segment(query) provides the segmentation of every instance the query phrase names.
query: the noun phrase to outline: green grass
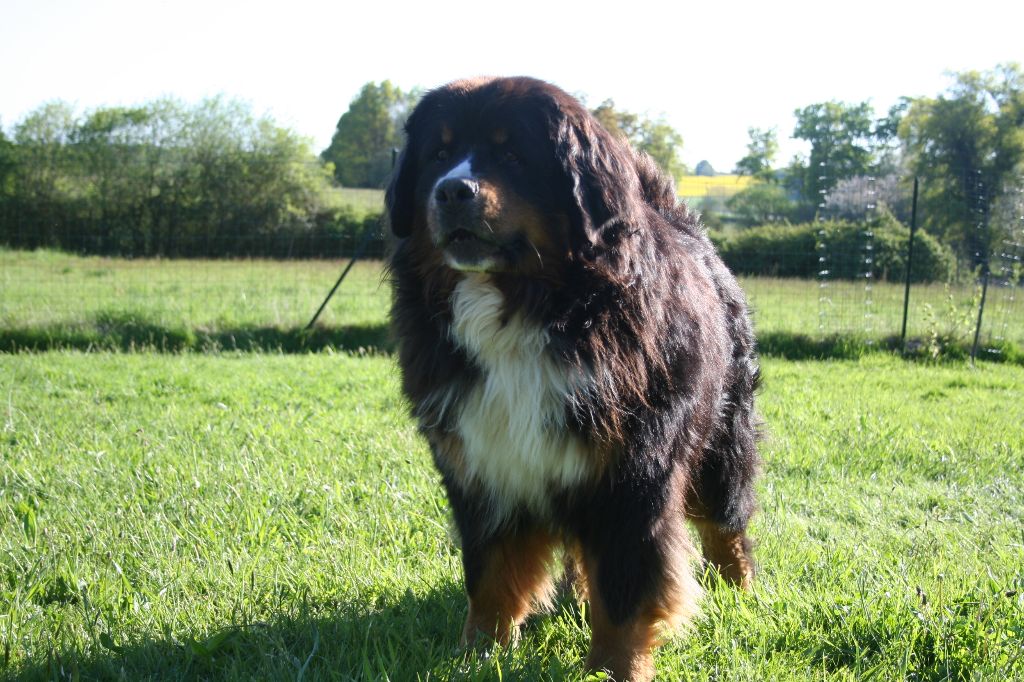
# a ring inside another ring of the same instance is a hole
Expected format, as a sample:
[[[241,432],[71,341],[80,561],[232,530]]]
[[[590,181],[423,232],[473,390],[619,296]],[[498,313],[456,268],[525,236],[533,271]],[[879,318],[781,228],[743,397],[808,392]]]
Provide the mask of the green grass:
[[[307,351],[325,348],[389,347],[386,324],[389,295],[380,261],[358,262],[327,307],[314,334],[301,333],[345,266],[345,261],[197,260],[134,260],[75,256],[46,251],[26,252],[0,249],[0,350],[59,348],[102,349],[158,348],[167,350],[220,349]],[[875,283],[869,296],[861,283],[836,281],[823,288],[814,281],[747,277],[742,281],[754,308],[756,328],[766,350],[792,356],[795,350],[831,353],[833,348],[869,348],[872,343],[888,346],[900,330],[904,290],[898,283]],[[908,334],[924,355],[951,347],[963,352],[973,339],[979,292],[974,286],[916,285],[912,291]],[[1003,348],[997,359],[1024,360],[1024,293],[992,286],[987,303],[981,346]]]
[[[341,354],[151,354],[52,352],[0,356],[0,675],[21,679],[303,679],[577,679],[589,632],[580,609],[569,599],[531,623],[519,648],[486,658],[462,655],[456,644],[464,609],[457,549],[447,532],[447,508],[425,449],[399,398],[396,369],[390,357]],[[1009,365],[927,366],[875,354],[855,361],[801,362],[767,359],[760,406],[766,422],[759,513],[753,525],[761,573],[750,595],[721,586],[711,590],[692,633],[672,639],[656,656],[662,679],[731,680],[889,680],[1024,679],[1024,368]]]
[[[390,296],[380,261],[357,262],[320,318],[317,332],[308,336],[301,333],[343,271],[348,261],[199,260],[124,259],[74,256],[48,251],[0,251],[0,349],[67,347],[80,348],[243,349],[315,349],[330,345],[351,348],[383,345],[386,341],[385,320]]]

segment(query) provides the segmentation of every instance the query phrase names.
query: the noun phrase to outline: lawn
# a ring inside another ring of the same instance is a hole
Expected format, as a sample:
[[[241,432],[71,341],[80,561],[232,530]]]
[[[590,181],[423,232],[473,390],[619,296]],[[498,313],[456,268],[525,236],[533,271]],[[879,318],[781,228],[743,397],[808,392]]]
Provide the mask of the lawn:
[[[390,295],[381,261],[358,262],[323,313],[315,334],[301,333],[345,267],[347,261],[199,260],[123,259],[77,256],[45,251],[29,252],[0,249],[0,351],[21,348],[115,348],[307,350],[325,348],[388,347],[386,318]],[[750,277],[742,280],[752,305],[758,333],[767,348],[786,347],[786,338],[803,335],[815,339],[837,337],[879,343],[899,336],[902,321],[903,285],[877,282],[868,290],[861,282],[833,281],[824,285],[808,280]],[[964,347],[972,342],[980,288],[967,284],[953,287],[917,284],[912,290],[907,336],[926,344],[938,339]],[[1012,356],[1024,361],[1024,296],[1019,289],[995,286],[989,289],[981,348],[1013,346]]]
[[[385,323],[390,297],[380,261],[357,262],[320,319],[319,333],[308,339],[298,333],[306,326],[346,266],[347,260],[274,261],[270,260],[179,260],[82,257],[47,251],[28,252],[0,250],[0,350],[21,347],[152,347],[172,349],[191,348],[260,348],[295,347],[305,342],[350,347],[379,345],[386,341]]]
[[[456,646],[464,608],[457,548],[448,535],[446,505],[425,449],[399,398],[396,368],[390,356],[346,354],[194,354],[49,352],[0,356],[0,677],[23,679],[304,679],[578,679],[588,633],[584,613],[570,598],[531,623],[519,648],[488,657],[466,656]],[[761,573],[751,594],[713,585],[692,633],[672,639],[656,656],[662,679],[729,680],[931,680],[1024,679],[1024,368],[1011,365],[925,365],[877,353],[857,360],[819,362],[766,359],[760,405],[766,424],[760,512],[752,526]]]

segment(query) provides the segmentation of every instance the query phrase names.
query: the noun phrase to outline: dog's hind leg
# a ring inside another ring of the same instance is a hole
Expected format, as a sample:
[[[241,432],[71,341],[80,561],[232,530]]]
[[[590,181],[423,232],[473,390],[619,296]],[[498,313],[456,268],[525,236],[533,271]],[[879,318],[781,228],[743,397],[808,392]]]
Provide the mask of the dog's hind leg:
[[[703,555],[707,563],[716,570],[728,582],[744,589],[750,589],[755,573],[755,566],[752,556],[752,543],[743,530],[733,530],[704,519],[692,519],[700,536]]]
[[[728,443],[719,443],[721,449],[705,453],[705,460],[695,474],[685,512],[699,532],[704,559],[728,582],[746,589],[751,586],[755,572],[751,541],[746,534],[749,521],[755,509],[753,482],[757,457],[731,451]]]

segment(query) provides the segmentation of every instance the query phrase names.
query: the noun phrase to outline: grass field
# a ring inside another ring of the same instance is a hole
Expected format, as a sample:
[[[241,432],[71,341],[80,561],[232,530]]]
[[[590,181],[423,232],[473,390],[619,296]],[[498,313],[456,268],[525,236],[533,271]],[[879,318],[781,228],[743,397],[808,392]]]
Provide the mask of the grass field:
[[[52,252],[0,251],[0,351],[21,348],[126,348],[146,346],[170,349],[211,348],[297,349],[383,347],[388,344],[386,325],[389,291],[380,262],[358,262],[321,317],[321,324],[311,336],[300,333],[345,267],[345,261],[197,260],[134,260],[74,256]],[[860,282],[832,281],[823,289],[814,281],[748,277],[742,281],[754,308],[756,328],[769,351],[775,339],[804,335],[813,339],[837,336],[864,341],[883,341],[900,334],[904,287],[893,283],[875,283],[869,296]],[[972,342],[979,290],[973,286],[916,285],[912,290],[908,334],[928,344],[934,337],[963,347]],[[1014,346],[1013,357],[1024,360],[1024,292],[993,287],[989,291],[982,340],[983,346]]]
[[[20,252],[0,250],[0,347],[99,346],[151,346],[175,348],[211,347],[272,348],[297,343],[300,331],[312,317],[343,270],[347,261],[195,260],[124,259],[71,256],[50,251]],[[389,295],[380,262],[359,262],[320,318],[321,328],[331,332],[312,339],[351,347],[383,343]]]
[[[442,680],[577,679],[588,635],[583,612],[571,599],[531,623],[519,648],[486,658],[460,653],[456,642],[464,610],[457,548],[447,534],[447,508],[425,450],[398,395],[396,368],[389,357],[342,354],[194,354],[49,352],[0,356],[0,677],[11,679]],[[759,513],[753,525],[761,573],[751,594],[713,586],[691,635],[672,639],[656,656],[662,679],[727,680],[1024,680],[1024,368],[1008,365],[923,365],[880,354],[853,361],[807,362],[766,359],[760,407],[766,421]]]

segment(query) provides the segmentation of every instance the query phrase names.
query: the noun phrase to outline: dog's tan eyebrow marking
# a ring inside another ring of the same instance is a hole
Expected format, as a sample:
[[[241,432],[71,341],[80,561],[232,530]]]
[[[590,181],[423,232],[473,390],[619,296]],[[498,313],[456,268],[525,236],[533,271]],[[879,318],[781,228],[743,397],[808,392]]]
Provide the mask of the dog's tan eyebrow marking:
[[[492,134],[492,140],[494,143],[499,145],[507,142],[509,136],[507,130],[504,128],[496,128]]]
[[[450,127],[446,124],[442,124],[441,131],[441,139],[442,143],[446,145],[451,143],[453,139],[453,133]]]

